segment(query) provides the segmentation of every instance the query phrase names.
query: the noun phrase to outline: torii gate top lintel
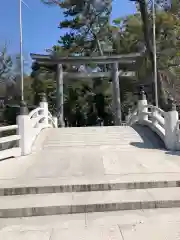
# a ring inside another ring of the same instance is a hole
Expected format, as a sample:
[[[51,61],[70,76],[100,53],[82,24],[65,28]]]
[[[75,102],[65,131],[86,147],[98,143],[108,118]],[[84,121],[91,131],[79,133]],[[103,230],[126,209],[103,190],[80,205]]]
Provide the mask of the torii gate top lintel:
[[[50,56],[52,55],[35,54],[31,53],[30,55],[32,59],[38,62],[50,64],[54,64],[81,63],[85,64],[92,63],[106,64],[118,62],[121,63],[127,63],[131,64],[137,61],[137,59],[142,58],[143,54],[144,53],[135,53],[118,55],[106,56],[96,56],[84,57],[80,56],[66,57],[61,57],[54,55]]]

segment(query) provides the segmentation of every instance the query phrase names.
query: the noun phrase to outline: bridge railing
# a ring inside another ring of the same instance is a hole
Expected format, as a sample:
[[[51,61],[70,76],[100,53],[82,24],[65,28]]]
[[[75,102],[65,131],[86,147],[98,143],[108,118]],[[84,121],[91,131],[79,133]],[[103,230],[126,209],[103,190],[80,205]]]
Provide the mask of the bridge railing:
[[[0,127],[0,160],[11,157],[16,157],[21,155],[21,150],[19,146],[19,141],[21,136],[16,133],[17,129],[18,129],[18,125],[11,125],[9,126],[4,126]]]
[[[20,114],[17,118],[17,125],[7,126],[0,127],[0,160],[5,158],[21,156],[30,154],[32,151],[32,147],[37,137],[41,131],[42,129],[49,128],[56,128],[57,126],[57,118],[52,116],[48,109],[48,104],[44,95],[38,107],[29,113],[27,107],[25,103],[22,103],[20,109]],[[9,132],[8,136],[4,136],[3,132]],[[13,133],[11,132],[14,131]]]
[[[134,111],[127,116],[127,121],[128,125],[139,124],[147,126],[153,130],[162,140],[165,144],[166,148],[170,150],[180,150],[180,121],[178,118],[178,113],[176,110],[175,106],[172,101],[169,107],[169,110],[166,112],[159,108],[155,106],[151,105],[148,104],[144,91],[142,91],[140,95],[140,96],[137,107]]]
[[[26,110],[26,106],[22,106],[22,109],[21,114],[18,118],[19,134],[21,137],[20,141],[21,155],[27,155],[31,153],[32,149],[32,147],[37,137],[41,131],[42,129],[49,128],[56,128],[57,126],[57,118],[52,116],[48,109],[48,103],[44,94],[38,108],[32,110],[29,114]]]

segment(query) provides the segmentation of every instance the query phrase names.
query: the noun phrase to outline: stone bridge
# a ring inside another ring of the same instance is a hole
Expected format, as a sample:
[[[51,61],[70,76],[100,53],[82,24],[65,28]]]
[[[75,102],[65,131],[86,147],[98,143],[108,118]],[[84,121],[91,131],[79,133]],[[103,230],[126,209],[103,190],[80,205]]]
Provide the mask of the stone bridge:
[[[129,218],[130,226],[139,225],[138,221],[147,221],[147,215],[150,209],[159,213],[156,219],[164,213],[167,218],[167,213],[157,211],[169,209],[169,219],[179,218],[180,194],[179,188],[180,184],[179,127],[178,113],[173,107],[167,112],[148,104],[144,94],[142,93],[136,110],[127,117],[127,122],[122,126],[101,127],[57,128],[57,119],[48,112],[48,103],[43,98],[38,108],[28,113],[25,105],[21,105],[21,114],[17,120],[17,125],[1,127],[0,132],[18,129],[15,135],[0,138],[0,144],[17,141],[18,146],[0,151],[0,211],[1,225],[0,239],[59,239],[59,237],[66,239],[80,239],[91,239],[86,236],[95,236],[99,239],[112,239],[107,237],[112,235],[116,239],[144,239],[137,235],[128,235],[131,231],[127,233],[122,226],[122,221],[126,223],[126,218],[122,218],[122,214]],[[96,221],[104,220],[106,224],[110,221],[112,232],[103,227],[106,237],[100,237],[102,224],[96,226],[96,234],[92,235],[87,231],[92,214],[105,214],[96,216]],[[47,237],[43,229],[48,225],[51,229],[56,228],[59,234],[48,232]],[[83,226],[78,236],[79,217],[83,222]],[[57,227],[57,223],[67,224],[63,231]],[[144,224],[141,231],[152,233]],[[28,235],[21,238],[21,227],[24,232],[28,231]],[[35,225],[38,232],[36,236],[32,230]]]

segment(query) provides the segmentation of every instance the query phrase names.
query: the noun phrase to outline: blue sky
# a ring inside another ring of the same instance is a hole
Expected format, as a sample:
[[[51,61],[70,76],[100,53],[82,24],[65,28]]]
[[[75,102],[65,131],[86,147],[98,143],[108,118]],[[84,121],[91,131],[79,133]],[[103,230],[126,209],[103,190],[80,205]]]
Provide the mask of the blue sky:
[[[63,15],[58,7],[49,7],[42,4],[40,0],[24,0],[29,5],[30,9],[24,6],[23,7],[23,49],[26,60],[29,60],[29,52],[38,53],[44,53],[46,48],[49,48],[55,44],[61,35],[61,31],[58,27],[58,23],[63,19]],[[0,17],[1,18],[0,25],[0,47],[6,42],[10,53],[15,54],[19,52],[19,0],[1,0]],[[135,11],[135,7],[133,3],[128,0],[114,0],[113,5],[113,9],[112,18],[114,18],[131,13]]]

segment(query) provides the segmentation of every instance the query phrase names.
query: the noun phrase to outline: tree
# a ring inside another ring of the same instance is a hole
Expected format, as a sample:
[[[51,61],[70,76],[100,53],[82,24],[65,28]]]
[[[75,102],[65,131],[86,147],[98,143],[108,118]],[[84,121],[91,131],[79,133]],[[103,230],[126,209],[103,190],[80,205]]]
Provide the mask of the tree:
[[[61,28],[65,28],[70,30],[65,35],[60,38],[59,42],[64,48],[69,50],[72,53],[76,52],[90,54],[93,49],[93,52],[98,50],[101,55],[103,54],[103,50],[101,46],[101,42],[106,42],[106,35],[108,28],[109,24],[109,20],[112,6],[111,5],[112,0],[100,0],[102,1],[96,0],[67,0],[63,1],[59,0],[60,1],[52,0],[42,0],[47,4],[55,4],[65,11],[63,11],[66,20],[60,22],[59,27]]]
[[[51,68],[49,68],[45,65],[41,65],[36,62],[35,61],[32,65],[32,70],[31,75],[32,81],[32,85],[31,85],[33,93],[33,102],[36,106],[40,101],[40,94],[44,92],[45,94],[46,92],[50,105],[50,110],[54,111],[54,105],[53,100],[55,96],[54,97],[55,87],[55,80],[54,82],[55,76],[55,69]]]
[[[162,1],[157,1],[156,6],[156,13],[157,19],[156,23],[157,27],[156,32],[157,36],[158,52],[158,79],[159,101],[161,108],[166,108],[168,95],[163,85],[167,78],[172,82],[176,78],[172,75],[172,71],[173,70],[169,71],[169,67],[173,64],[174,60],[179,53],[175,50],[179,48],[179,39],[180,25],[180,21],[178,13],[179,13],[179,4],[176,0],[174,1],[166,1],[160,0]],[[134,1],[139,4],[139,8],[143,25],[143,28],[145,43],[153,72],[154,72],[154,54],[152,40],[151,35],[152,37],[152,20],[151,15],[152,3],[151,1],[149,10],[147,5],[146,0],[129,0]],[[161,52],[165,52],[170,49],[171,54],[161,54]]]
[[[12,67],[12,60],[10,56],[8,55],[7,50],[7,46],[5,46],[1,49],[3,50],[0,50],[0,80],[1,82],[3,81],[7,81],[5,80],[9,79]]]
[[[110,25],[109,20],[111,8],[111,1],[106,1],[106,5],[102,5],[104,1],[98,6],[98,1],[63,1],[49,1],[45,3],[54,4],[58,4],[61,8],[65,9],[64,13],[68,18],[70,15],[70,19],[61,22],[60,27],[66,27],[70,29],[70,33],[67,33],[65,36],[61,37],[60,46],[54,46],[52,50],[49,50],[50,54],[59,55],[63,56],[70,53],[73,54],[91,55],[89,54],[103,55],[105,51],[113,45],[114,33],[115,27]],[[112,121],[112,96],[110,82],[106,79],[88,79],[74,80],[68,79],[64,85],[65,99],[65,104],[64,108],[66,117],[71,118],[70,123],[72,119],[76,119],[76,110],[81,109],[82,114],[81,119],[86,119],[86,124],[91,124],[98,116],[104,119],[107,124]],[[80,66],[66,66],[66,70],[73,71],[73,67],[77,67],[76,72]],[[123,100],[126,94],[122,91],[121,95]],[[98,66],[102,70],[106,70],[106,67]],[[98,93],[97,89],[102,89]],[[126,107],[122,109],[126,112]],[[126,82],[123,86],[127,86]],[[115,48],[115,53],[118,53]],[[93,111],[93,116],[90,115]]]
[[[154,57],[151,34],[152,30],[151,3],[149,5],[143,0],[138,0],[139,11],[135,14],[129,15],[123,18],[116,19],[111,26],[109,20],[110,12],[107,11],[103,19],[103,7],[97,8],[97,4],[91,5],[99,1],[68,0],[63,1],[47,0],[46,3],[58,5],[63,9],[66,19],[60,23],[60,27],[69,29],[67,34],[61,37],[58,45],[53,47],[49,52],[51,54],[63,56],[80,54],[85,55],[96,54],[101,55],[105,53],[103,46],[104,43],[105,48],[112,46],[112,54],[130,53],[132,52],[145,51],[144,57],[141,62],[139,68],[136,72],[136,76],[129,79],[120,77],[121,95],[123,114],[127,112],[129,107],[132,107],[137,98],[134,95],[137,89],[137,85],[147,82],[151,85],[150,93],[147,95],[152,103],[154,99],[153,92],[153,66]],[[80,125],[94,125],[99,115],[108,125],[112,118],[112,97],[110,84],[107,79],[84,79],[78,80],[66,79],[64,83],[64,93],[65,103],[64,105],[65,117],[68,123],[73,126]],[[157,30],[158,70],[158,80],[160,93],[159,96],[163,96],[161,103],[161,107],[165,105],[167,97],[166,91],[173,92],[174,85],[172,83],[167,86],[165,78],[160,79],[162,72],[167,76],[167,69],[171,79],[171,75],[177,76],[179,72],[177,65],[173,66],[179,51],[179,42],[178,38],[179,34],[179,20],[177,8],[170,5],[167,6],[162,0],[157,3],[157,16],[156,20]],[[41,66],[41,70],[36,71],[36,81],[40,81],[34,84],[37,93],[47,88],[45,82],[39,79],[46,79],[53,85],[54,69],[43,70]],[[69,72],[78,71],[80,66],[63,66]],[[51,88],[50,96],[55,90],[55,86]],[[101,70],[105,70],[102,66],[98,66]],[[86,14],[87,18],[83,19]]]
[[[60,23],[60,28],[69,28],[68,33],[61,37],[58,45],[47,51],[52,55],[58,55],[62,56],[78,54],[87,55],[94,54],[103,55],[103,45],[106,39],[106,35],[109,37],[106,33],[109,25],[109,18],[111,10],[111,0],[95,1],[86,1],[82,0],[80,1],[75,0],[67,1],[61,1],[47,0],[49,1],[42,1],[47,4],[57,5],[63,9],[66,20]],[[65,101],[64,105],[65,117],[70,125],[78,125],[91,124],[95,120],[89,121],[92,116],[90,114],[93,110],[94,114],[93,118],[96,119],[98,114],[102,115],[103,111],[100,110],[98,102],[105,98],[104,105],[108,105],[108,97],[100,96],[100,93],[96,93],[98,86],[95,86],[98,81],[91,79],[84,79],[78,80],[66,79],[64,86],[64,97]],[[54,75],[54,70],[41,66],[36,70],[33,69],[34,81],[33,87],[37,102],[39,94],[42,90],[46,89],[45,82],[41,80],[41,75],[44,74],[44,79],[48,80],[47,73],[52,74],[51,82],[53,81]],[[80,66],[63,66],[69,72],[78,71]],[[110,85],[107,79],[103,81],[99,78],[100,85],[105,88]],[[56,89],[52,88],[50,94],[55,99],[54,93]],[[105,107],[101,107],[103,108],[105,113]]]
[[[1,89],[0,87],[1,92],[1,96],[3,96],[6,100],[11,98],[13,94],[15,86],[15,84],[13,74],[13,62],[11,57],[8,53],[7,46],[5,45],[0,52],[0,79]]]

